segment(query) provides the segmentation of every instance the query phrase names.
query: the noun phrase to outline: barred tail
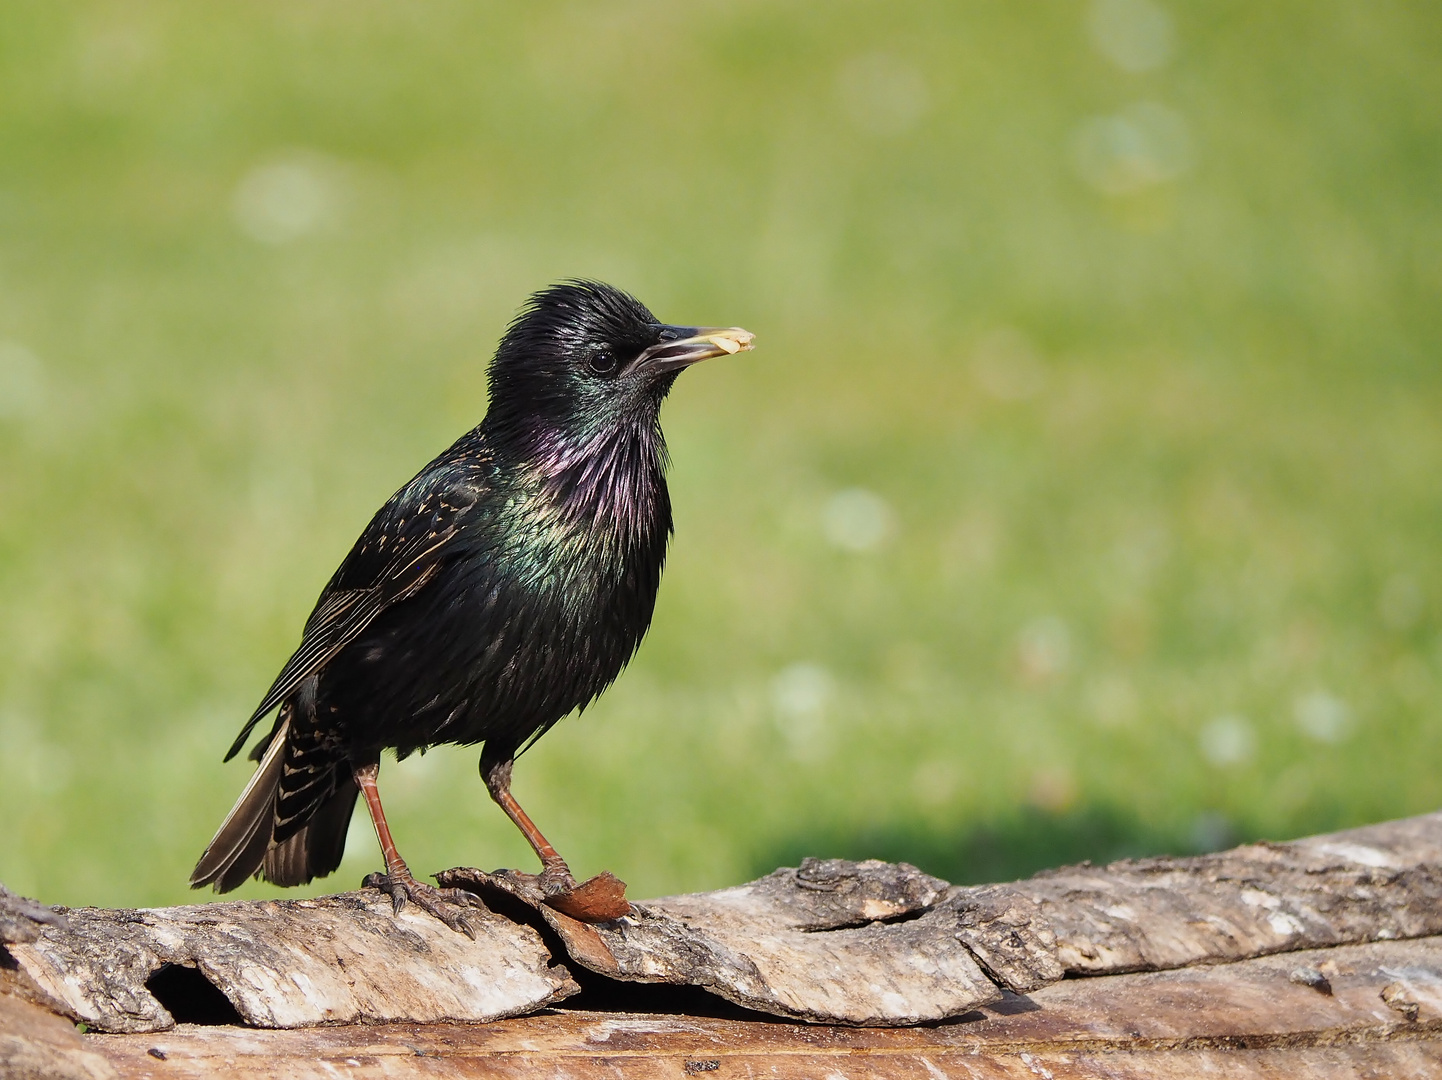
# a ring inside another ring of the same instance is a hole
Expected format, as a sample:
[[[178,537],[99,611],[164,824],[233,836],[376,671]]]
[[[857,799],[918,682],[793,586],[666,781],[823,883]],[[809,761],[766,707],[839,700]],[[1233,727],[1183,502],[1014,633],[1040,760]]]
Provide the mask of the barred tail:
[[[295,757],[297,747],[290,745],[291,719],[286,713],[272,734],[257,769],[198,862],[189,880],[193,889],[212,884],[218,893],[228,892],[256,874],[280,886],[300,885],[336,870],[344,851],[345,839],[358,790],[344,763],[334,762],[328,771],[327,793],[281,824],[280,807],[286,780],[295,770],[287,768],[287,760]],[[282,826],[286,835],[277,841],[277,828]]]

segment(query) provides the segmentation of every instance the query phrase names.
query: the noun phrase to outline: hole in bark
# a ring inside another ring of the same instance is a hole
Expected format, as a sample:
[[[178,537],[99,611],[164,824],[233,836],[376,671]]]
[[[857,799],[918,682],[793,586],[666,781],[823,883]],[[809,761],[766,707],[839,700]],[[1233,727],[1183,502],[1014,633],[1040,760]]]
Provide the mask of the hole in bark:
[[[0,945],[0,970],[18,970],[18,963],[2,942]]]
[[[167,963],[150,976],[145,986],[178,1023],[189,1023],[201,1025],[242,1025],[244,1021],[224,994],[196,967]]]

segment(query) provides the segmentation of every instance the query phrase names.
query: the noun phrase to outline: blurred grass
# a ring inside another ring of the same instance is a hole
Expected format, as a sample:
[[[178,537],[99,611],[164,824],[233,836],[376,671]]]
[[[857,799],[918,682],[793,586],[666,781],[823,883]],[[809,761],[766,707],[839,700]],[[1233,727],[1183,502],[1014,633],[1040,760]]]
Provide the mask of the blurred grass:
[[[1404,3],[1075,4],[572,5],[30,3],[0,10],[0,881],[53,903],[183,902],[187,871],[246,778],[218,757],[291,648],[319,588],[375,506],[484,411],[484,363],[523,295],[558,276],[597,275],[634,290],[664,319],[743,325],[759,333],[759,352],[688,374],[666,408],[678,531],[653,631],[634,666],[591,711],[556,728],[518,767],[517,793],[582,873],[612,867],[641,895],[722,885],[806,853],[905,857],[957,879],[1002,878],[1064,859],[1206,848],[1434,809],[1442,792],[1442,509],[1436,481],[1442,461],[1442,16]],[[484,795],[471,751],[443,749],[382,771],[398,840],[417,871],[457,864],[529,866],[528,852]],[[378,861],[361,820],[340,876],[315,888],[349,887]]]

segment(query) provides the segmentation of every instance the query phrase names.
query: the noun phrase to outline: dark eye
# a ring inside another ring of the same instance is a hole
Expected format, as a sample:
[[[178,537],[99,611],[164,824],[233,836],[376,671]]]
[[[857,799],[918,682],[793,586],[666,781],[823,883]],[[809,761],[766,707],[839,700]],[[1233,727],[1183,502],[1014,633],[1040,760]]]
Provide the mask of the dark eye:
[[[598,375],[605,375],[615,371],[617,363],[614,353],[606,348],[593,350],[588,358],[587,363],[589,370]]]

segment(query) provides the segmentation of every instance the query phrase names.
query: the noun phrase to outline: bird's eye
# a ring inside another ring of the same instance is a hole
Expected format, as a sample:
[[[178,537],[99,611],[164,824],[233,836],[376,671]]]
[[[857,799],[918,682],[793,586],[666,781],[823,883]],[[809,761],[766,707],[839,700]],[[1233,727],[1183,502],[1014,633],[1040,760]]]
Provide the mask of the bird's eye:
[[[599,375],[609,374],[615,371],[617,364],[614,353],[607,349],[596,349],[588,356],[587,365],[592,372]]]

